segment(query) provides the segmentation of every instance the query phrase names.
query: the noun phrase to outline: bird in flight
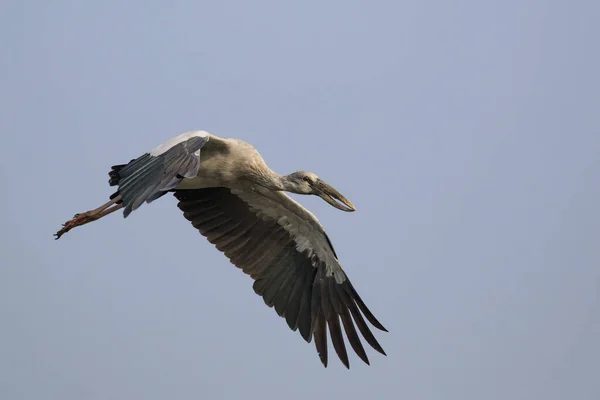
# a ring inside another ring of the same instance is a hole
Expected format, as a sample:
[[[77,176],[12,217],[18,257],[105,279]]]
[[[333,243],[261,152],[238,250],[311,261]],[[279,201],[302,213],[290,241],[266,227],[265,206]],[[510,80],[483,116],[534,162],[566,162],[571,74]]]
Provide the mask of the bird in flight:
[[[327,330],[336,353],[344,365],[350,367],[343,333],[357,356],[369,365],[369,360],[359,336],[358,331],[369,345],[381,354],[385,353],[366,322],[380,330],[387,331],[367,307],[342,269],[332,243],[317,218],[284,192],[318,196],[334,207],[347,212],[355,211],[355,206],[338,191],[312,173],[300,171],[283,176],[271,170],[253,146],[241,140],[218,137],[205,131],[190,131],[177,136],[126,164],[113,166],[109,174],[109,185],[118,187],[108,202],[95,209],[75,215],[55,234],[56,240],[70,230],[122,209],[125,218],[144,203],[149,203],[172,191],[184,217],[237,267],[254,279],[253,289],[281,317],[309,343],[313,338],[321,362],[327,368],[328,359]]]

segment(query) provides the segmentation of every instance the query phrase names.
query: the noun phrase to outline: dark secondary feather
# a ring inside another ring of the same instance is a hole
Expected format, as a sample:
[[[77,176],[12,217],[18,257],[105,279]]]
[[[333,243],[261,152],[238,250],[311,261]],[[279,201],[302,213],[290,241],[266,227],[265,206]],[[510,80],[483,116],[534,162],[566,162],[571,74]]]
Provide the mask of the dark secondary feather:
[[[325,264],[314,255],[309,256],[307,251],[299,252],[291,235],[274,220],[264,220],[256,216],[243,201],[227,188],[209,188],[192,190],[176,190],[174,194],[179,201],[178,205],[188,220],[236,265],[255,280],[253,287],[269,307],[274,307],[278,315],[284,318],[291,330],[298,330],[303,338],[309,343],[314,335],[316,349],[323,364],[327,367],[327,329],[336,352],[345,366],[350,367],[342,332],[342,327],[352,348],[365,363],[369,361],[355,326],[369,344],[380,353],[385,354],[367,324],[365,318],[378,329],[386,331],[366,306],[347,278],[341,283],[337,283],[333,276],[326,276]]]
[[[197,175],[201,157],[195,154],[207,142],[206,138],[196,136],[175,145],[160,155],[154,156],[150,153],[146,153],[126,164],[113,166],[109,174],[109,184],[113,186],[118,185],[118,191],[112,195],[111,199],[121,194],[121,200],[124,205],[124,216],[127,216],[145,202],[149,203],[159,198],[177,186],[184,177],[189,178]]]

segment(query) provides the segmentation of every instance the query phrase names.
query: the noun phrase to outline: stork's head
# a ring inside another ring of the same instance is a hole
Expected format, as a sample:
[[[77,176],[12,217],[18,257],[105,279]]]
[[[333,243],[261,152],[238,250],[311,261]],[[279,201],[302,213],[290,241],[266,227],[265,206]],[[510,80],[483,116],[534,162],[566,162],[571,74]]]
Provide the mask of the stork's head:
[[[300,194],[310,194],[319,196],[332,206],[341,210],[349,212],[356,210],[353,204],[334,188],[317,177],[314,173],[302,171],[298,171],[286,176],[289,185],[290,183],[289,191]]]

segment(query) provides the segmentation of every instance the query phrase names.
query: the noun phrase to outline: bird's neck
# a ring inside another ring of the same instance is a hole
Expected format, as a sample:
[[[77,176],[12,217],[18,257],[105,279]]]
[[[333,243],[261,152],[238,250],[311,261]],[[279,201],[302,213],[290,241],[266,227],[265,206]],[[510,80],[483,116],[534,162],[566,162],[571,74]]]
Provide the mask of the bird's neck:
[[[257,183],[266,188],[273,191],[285,191],[294,193],[298,193],[298,189],[294,183],[288,179],[286,179],[286,175],[282,175],[275,172],[271,170],[265,171],[255,177],[256,183]]]
[[[269,169],[268,170],[262,169],[258,169],[253,171],[252,180],[256,183],[270,190],[275,191],[280,191],[287,190],[286,182],[283,176]]]

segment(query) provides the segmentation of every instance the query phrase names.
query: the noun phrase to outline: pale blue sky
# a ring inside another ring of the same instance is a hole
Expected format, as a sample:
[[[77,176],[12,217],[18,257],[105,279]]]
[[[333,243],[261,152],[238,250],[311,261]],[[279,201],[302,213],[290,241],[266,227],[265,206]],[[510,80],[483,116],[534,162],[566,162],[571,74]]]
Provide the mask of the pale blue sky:
[[[349,399],[600,399],[600,188],[600,110],[599,2],[590,1],[413,1],[155,2],[4,1],[1,16],[0,173],[3,183],[0,246],[0,398],[10,400],[253,398],[295,400],[329,395]],[[342,191],[357,207],[357,213],[342,213],[316,198],[300,198],[323,222],[356,289],[390,332],[377,335],[389,357],[370,351],[370,368],[353,355],[349,372],[335,358],[325,370],[314,351],[253,293],[251,279],[235,268],[185,221],[171,195],[142,208],[126,220],[116,214],[53,241],[52,235],[72,214],[101,205],[112,191],[107,184],[109,166],[130,160],[170,137],[193,128],[251,141],[276,171],[311,170]]]

